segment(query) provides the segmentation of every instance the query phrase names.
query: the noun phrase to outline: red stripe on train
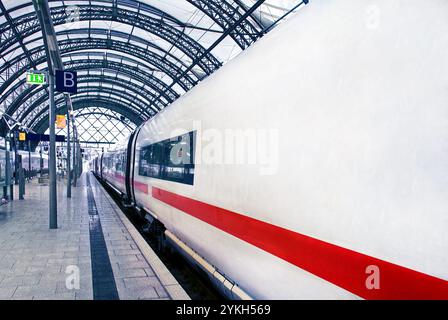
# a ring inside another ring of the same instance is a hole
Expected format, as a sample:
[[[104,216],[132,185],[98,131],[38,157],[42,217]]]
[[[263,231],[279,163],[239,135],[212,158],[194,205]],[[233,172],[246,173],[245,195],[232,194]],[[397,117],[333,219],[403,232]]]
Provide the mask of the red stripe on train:
[[[121,183],[125,183],[125,177],[122,175],[116,172],[113,173],[103,172],[102,175],[109,178],[113,180],[119,181]]]
[[[134,186],[134,188],[146,194],[149,194],[148,187],[148,185],[144,183],[134,180],[133,182]]]
[[[448,281],[441,279],[391,263],[298,233],[227,210],[163,190],[152,186],[152,196],[157,199],[238,238],[278,257],[294,265],[353,293],[365,299],[448,299]],[[379,267],[379,289],[367,289],[366,282],[369,275],[366,272],[366,268],[373,265]]]
[[[133,184],[135,189],[139,190],[139,191],[147,194],[149,193],[148,189],[148,185],[135,180],[134,179]],[[108,177],[113,178],[114,178],[124,184],[125,182],[125,176],[122,175],[116,172],[115,171],[114,175],[113,175],[105,173],[102,174]]]
[[[114,174],[115,179],[119,181],[119,182],[124,184],[125,182],[125,177],[122,175],[116,172]]]

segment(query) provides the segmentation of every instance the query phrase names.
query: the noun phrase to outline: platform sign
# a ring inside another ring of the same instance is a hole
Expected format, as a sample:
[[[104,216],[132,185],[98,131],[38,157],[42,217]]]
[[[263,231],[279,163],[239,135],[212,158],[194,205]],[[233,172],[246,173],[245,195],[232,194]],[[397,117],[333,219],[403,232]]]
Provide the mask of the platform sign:
[[[28,133],[27,135],[27,139],[30,141],[47,141],[51,140],[48,138],[51,136],[44,134],[38,134]],[[55,138],[56,138],[56,142],[65,142],[66,138],[64,135],[56,135]]]
[[[58,129],[64,129],[66,126],[66,119],[65,115],[56,115],[56,125]]]
[[[18,140],[21,141],[26,141],[26,133],[24,132],[19,132]]]
[[[70,71],[56,70],[56,91],[66,93],[76,94],[77,92],[77,73],[73,71]]]
[[[26,80],[27,84],[36,85],[45,85],[46,83],[46,77],[44,73],[39,73],[27,72]]]

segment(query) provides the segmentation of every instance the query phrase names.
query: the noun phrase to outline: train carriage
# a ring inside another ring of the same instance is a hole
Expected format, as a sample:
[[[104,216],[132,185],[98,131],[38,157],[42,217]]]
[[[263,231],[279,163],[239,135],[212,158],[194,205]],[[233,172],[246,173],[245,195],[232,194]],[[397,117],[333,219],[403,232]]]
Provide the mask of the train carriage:
[[[448,3],[441,1],[377,1],[382,16],[378,25],[372,24],[363,1],[317,1],[277,28],[229,63],[140,127],[114,150],[95,160],[96,173],[136,205],[164,224],[169,237],[202,258],[230,291],[239,293],[235,297],[302,299],[448,299],[448,243],[446,214],[448,210],[448,116],[447,107],[448,61],[445,56],[448,48]]]

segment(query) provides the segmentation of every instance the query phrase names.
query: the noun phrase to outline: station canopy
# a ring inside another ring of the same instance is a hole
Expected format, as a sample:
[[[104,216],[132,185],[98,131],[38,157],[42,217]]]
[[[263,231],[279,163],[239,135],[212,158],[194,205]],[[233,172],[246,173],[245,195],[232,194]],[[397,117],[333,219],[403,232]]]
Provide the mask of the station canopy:
[[[113,143],[156,114],[198,83],[248,47],[291,13],[303,7],[309,1],[291,0],[139,0],[89,0],[57,1],[49,0],[48,4],[61,59],[65,70],[75,70],[78,74],[78,93],[70,97],[81,142],[90,143]],[[32,0],[0,0],[0,112],[9,116],[34,132],[43,133],[48,130],[48,89],[44,86],[31,86],[26,83],[26,71],[47,70],[47,57],[40,23]],[[65,114],[67,106],[63,94],[55,94],[57,113]]]

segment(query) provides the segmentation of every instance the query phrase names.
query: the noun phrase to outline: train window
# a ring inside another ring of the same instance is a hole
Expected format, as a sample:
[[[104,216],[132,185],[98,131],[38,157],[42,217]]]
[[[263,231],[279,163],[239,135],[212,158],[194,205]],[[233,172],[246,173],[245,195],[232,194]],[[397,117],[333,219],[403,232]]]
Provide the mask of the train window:
[[[139,175],[192,185],[194,178],[194,144],[196,131],[169,139],[158,142],[144,147],[140,150]]]
[[[123,174],[125,170],[126,154],[125,152],[121,152],[123,153],[119,153],[115,154],[115,170],[119,172],[123,172]]]

